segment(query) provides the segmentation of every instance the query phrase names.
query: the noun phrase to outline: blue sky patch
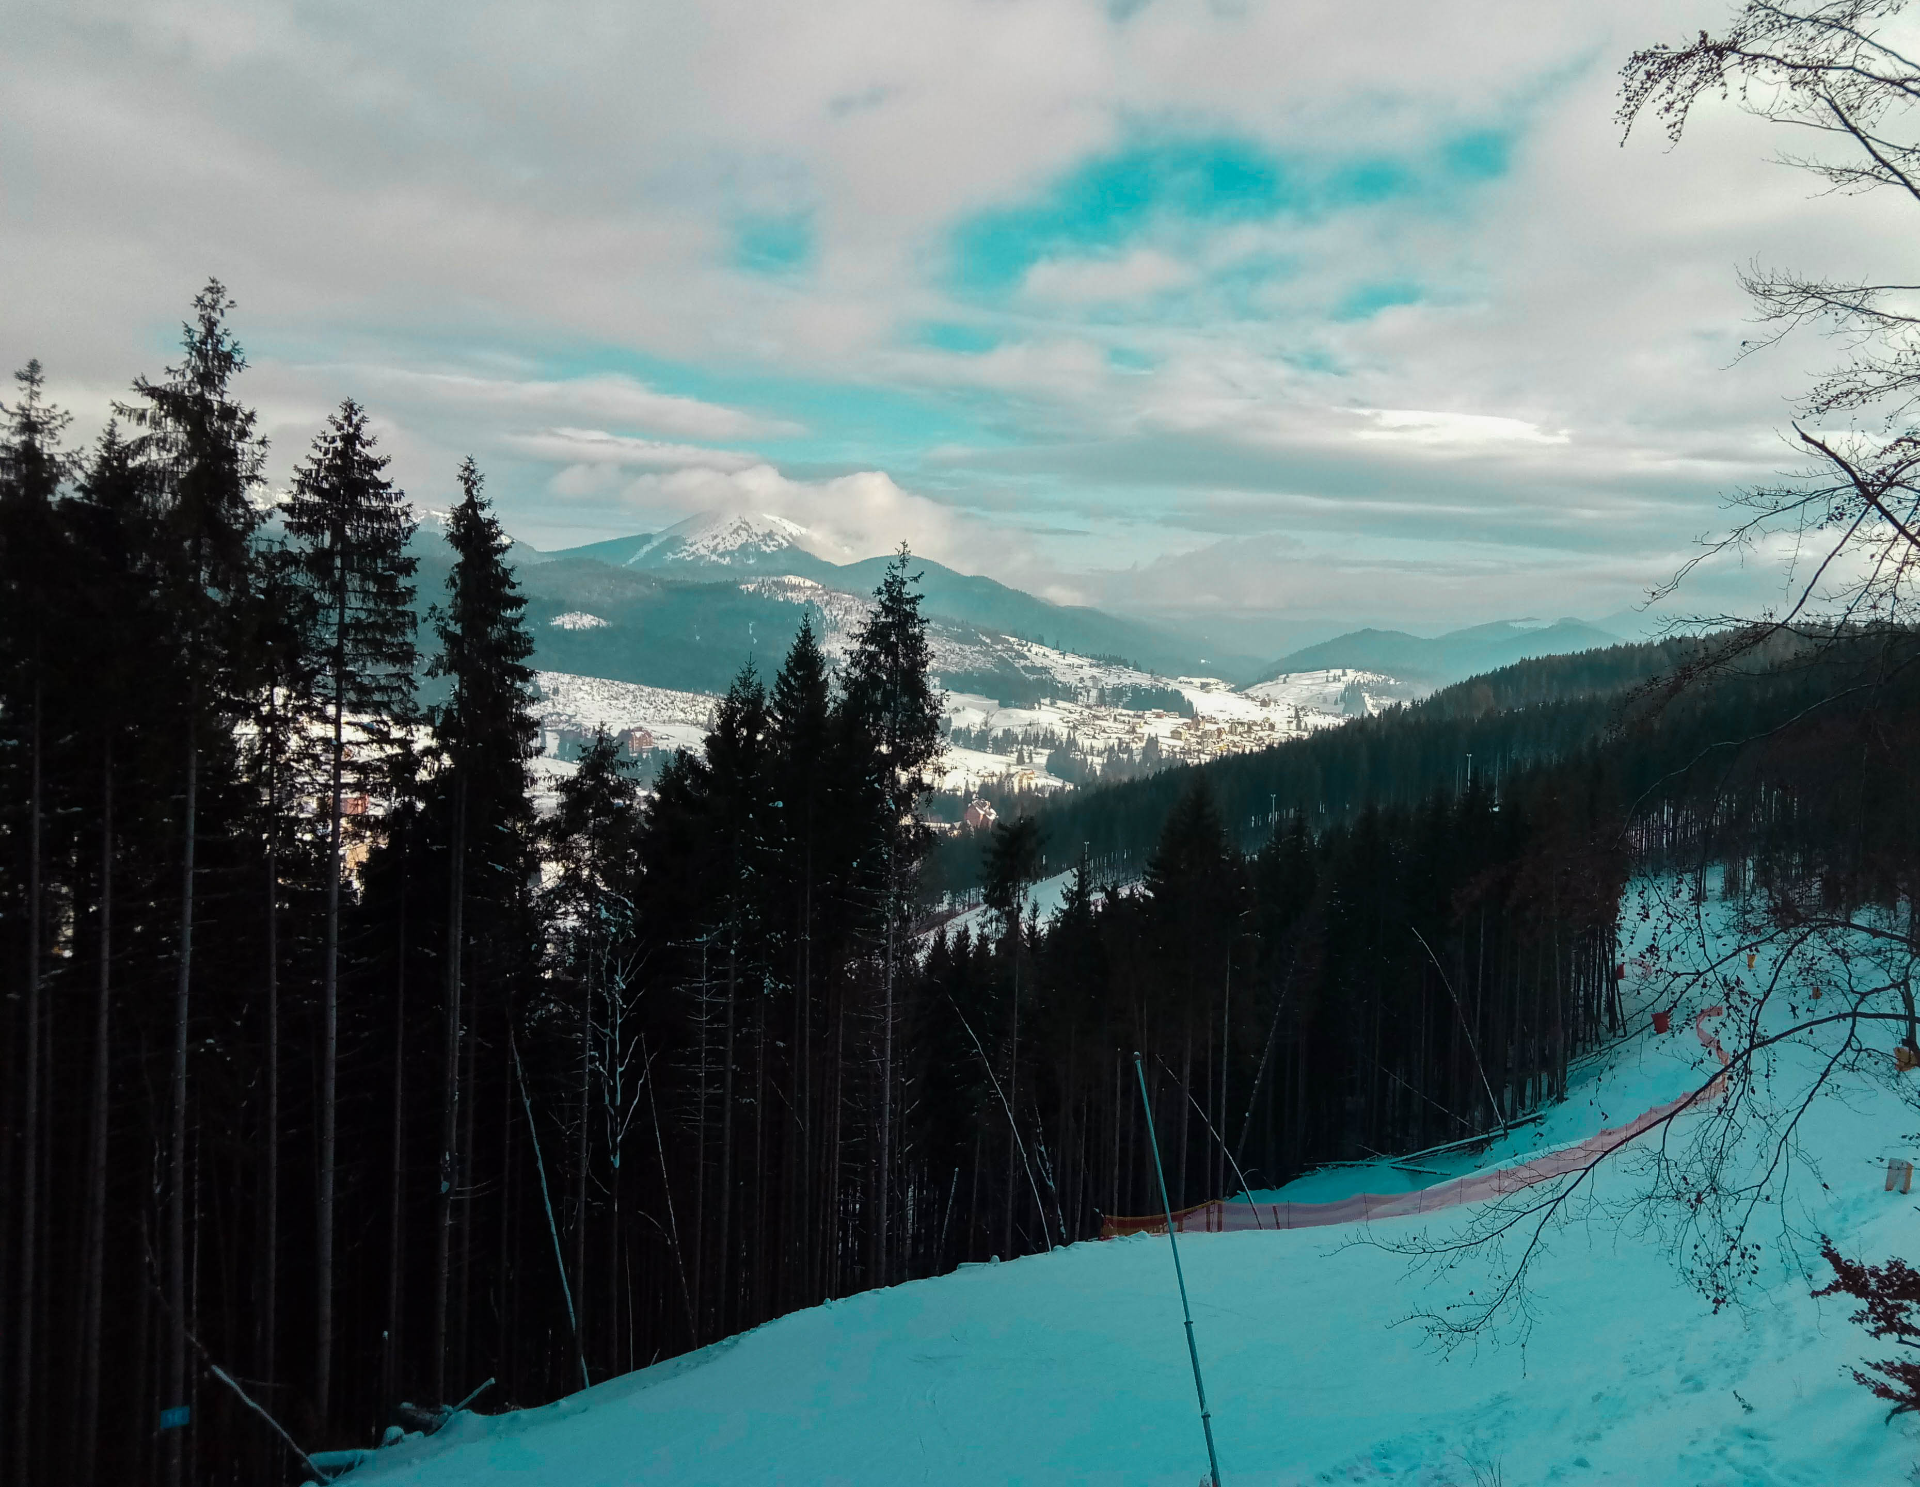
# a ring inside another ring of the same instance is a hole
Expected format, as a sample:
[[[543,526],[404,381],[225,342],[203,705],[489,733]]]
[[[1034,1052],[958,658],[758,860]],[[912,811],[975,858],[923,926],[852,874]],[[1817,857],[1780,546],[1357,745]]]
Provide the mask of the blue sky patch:
[[[733,260],[735,267],[762,274],[788,273],[805,267],[812,261],[815,249],[815,236],[810,216],[804,212],[775,217],[747,217],[736,223]]]
[[[952,322],[932,322],[920,326],[910,338],[915,343],[935,349],[960,354],[980,354],[991,350],[1000,344],[1001,337],[978,326]]]
[[[1024,203],[984,211],[959,224],[951,238],[953,284],[960,291],[994,296],[1016,287],[1031,267],[1050,258],[1106,258],[1150,237],[1179,239],[1238,223],[1268,221],[1286,215],[1312,220],[1401,199],[1443,207],[1455,206],[1463,188],[1504,175],[1510,165],[1511,135],[1493,129],[1460,134],[1405,156],[1369,155],[1343,161],[1287,158],[1249,140],[1229,137],[1186,138],[1142,143],[1083,161]]]
[[[1332,318],[1345,321],[1366,319],[1390,307],[1418,303],[1423,297],[1418,286],[1405,280],[1362,285],[1349,292],[1334,309]]]
[[[1179,141],[1137,147],[1087,161],[1059,180],[1035,203],[985,212],[959,227],[954,242],[957,274],[962,286],[982,291],[1011,287],[1034,263],[1053,256],[1088,256],[1120,248],[1156,225],[1190,223],[1218,224],[1265,219],[1306,199],[1277,158],[1242,140],[1216,139]]]

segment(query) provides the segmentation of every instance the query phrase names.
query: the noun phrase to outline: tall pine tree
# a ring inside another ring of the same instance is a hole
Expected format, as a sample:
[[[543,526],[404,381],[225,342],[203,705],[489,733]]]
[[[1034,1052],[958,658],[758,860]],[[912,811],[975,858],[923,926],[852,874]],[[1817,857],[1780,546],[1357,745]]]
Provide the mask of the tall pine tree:
[[[169,1333],[164,1372],[169,1407],[188,1402],[187,1169],[190,1025],[194,962],[196,863],[203,747],[212,736],[224,734],[243,684],[245,625],[255,561],[251,540],[259,519],[251,498],[260,478],[265,446],[255,433],[256,415],[232,397],[231,383],[246,367],[245,355],[226,324],[234,303],[216,279],[195,296],[193,320],[183,328],[183,358],[158,381],[137,379],[134,402],[117,408],[141,433],[135,451],[153,470],[159,505],[160,580],[175,626],[176,674],[183,697],[178,929],[176,937],[172,1063],[167,1084],[165,1294]],[[169,1487],[179,1487],[184,1465],[184,1430],[171,1430],[165,1437],[164,1468]]]
[[[470,1152],[463,1149],[462,1057],[476,1056],[466,1043],[467,1027],[482,1011],[469,983],[476,975],[501,1002],[530,962],[534,937],[530,923],[531,808],[527,764],[534,740],[532,643],[524,624],[525,601],[505,557],[512,546],[482,493],[483,478],[470,456],[459,469],[462,498],[447,517],[446,537],[455,557],[446,583],[447,601],[432,612],[440,647],[428,674],[449,684],[449,694],[432,716],[442,762],[430,800],[447,853],[447,903],[443,965],[444,1063],[435,1275],[433,1373],[436,1398],[447,1398],[445,1371],[467,1348],[464,1303],[453,1311],[453,1239]]]
[[[25,822],[8,822],[24,845],[23,886],[23,995],[17,1047],[22,1067],[11,1077],[18,1092],[18,1193],[12,1209],[18,1221],[20,1291],[11,1320],[17,1365],[8,1433],[20,1480],[28,1479],[36,1387],[32,1364],[37,1315],[43,1308],[39,1267],[46,1181],[42,1094],[49,1071],[43,1067],[46,925],[45,862],[47,709],[52,643],[62,630],[53,575],[59,573],[62,541],[53,501],[71,463],[58,447],[69,416],[46,402],[41,364],[33,360],[15,376],[21,394],[12,406],[0,405],[6,428],[0,439],[0,638],[0,667],[5,667],[7,754],[24,762],[11,797],[25,803]]]
[[[412,576],[418,564],[405,550],[415,528],[401,492],[383,477],[389,459],[378,454],[365,411],[349,398],[332,417],[296,474],[285,514],[296,576],[306,593],[307,644],[302,677],[325,727],[326,900],[321,974],[322,1006],[316,1256],[315,1415],[323,1425],[329,1419],[332,1369],[336,1163],[340,901],[343,872],[344,787],[350,758],[363,796],[374,764],[393,746],[393,725],[412,715],[415,656]]]
[[[943,749],[938,695],[932,684],[927,627],[908,548],[903,542],[875,591],[876,605],[856,637],[846,674],[846,707],[871,745],[862,772],[876,817],[883,938],[879,1079],[878,1159],[874,1193],[876,1283],[887,1284],[890,1275],[894,1129],[896,1005],[904,924],[909,921],[918,867],[929,837],[917,814],[919,803],[931,787],[927,772]]]

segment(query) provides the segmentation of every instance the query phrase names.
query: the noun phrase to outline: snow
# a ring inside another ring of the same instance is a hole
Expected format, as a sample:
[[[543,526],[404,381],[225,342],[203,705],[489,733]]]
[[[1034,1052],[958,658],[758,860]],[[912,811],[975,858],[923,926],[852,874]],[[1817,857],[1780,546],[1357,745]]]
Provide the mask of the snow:
[[[974,791],[987,782],[1005,782],[1040,795],[1073,787],[1050,773],[1040,763],[1021,764],[1012,756],[950,745],[941,758],[936,788],[943,791],[965,793]]]
[[[1074,869],[1039,880],[1028,889],[1027,906],[1036,911],[1041,924],[1047,924],[1060,912],[1075,875]],[[923,934],[922,940],[930,940],[934,934],[943,931],[950,936],[957,935],[963,928],[975,937],[993,930],[994,911],[983,905],[964,911]]]
[[[563,760],[547,754],[536,754],[528,763],[531,801],[537,816],[544,818],[552,815],[559,807],[561,783],[578,773],[578,762]]]
[[[743,555],[770,554],[804,546],[811,535],[808,529],[785,518],[767,513],[708,512],[696,514],[656,535],[626,561],[632,566],[661,551],[666,561],[700,561],[727,564]]]
[[[1846,1321],[1854,1303],[1809,1296],[1824,1278],[1807,1236],[1830,1232],[1844,1251],[1876,1261],[1915,1248],[1914,1199],[1882,1191],[1885,1156],[1910,1151],[1913,1119],[1887,1074],[1852,1072],[1809,1108],[1782,1205],[1768,1211],[1757,1273],[1743,1303],[1716,1310],[1676,1274],[1672,1233],[1624,1206],[1645,1182],[1631,1155],[1601,1169],[1575,1221],[1555,1229],[1535,1275],[1536,1321],[1527,1343],[1441,1351],[1410,1317],[1464,1302],[1499,1272],[1477,1253],[1451,1272],[1419,1275],[1380,1242],[1451,1233],[1473,1211],[1330,1228],[1183,1236],[1180,1245],[1224,1477],[1231,1483],[1609,1484],[1619,1487],[1755,1487],[1904,1481],[1920,1442],[1912,1417],[1884,1424],[1884,1407],[1845,1375],[1847,1366],[1888,1352]],[[1141,1236],[961,1271],[823,1305],[543,1407],[490,1417],[462,1415],[437,1436],[380,1450],[352,1479],[400,1487],[605,1487],[636,1482],[1194,1484],[1206,1465],[1165,1237]],[[1643,1010],[1661,987],[1649,976],[1632,980],[1639,1031],[1580,1070],[1568,1100],[1488,1153],[1422,1165],[1492,1167],[1615,1124],[1702,1081],[1712,1059],[1679,1016],[1668,1036],[1649,1032]],[[1319,1173],[1280,1190],[1295,1202],[1394,1189],[1388,1163]],[[1819,1051],[1791,1049],[1776,1078],[1804,1078]]]
[[[1245,695],[1274,704],[1299,708],[1339,718],[1345,714],[1345,696],[1349,687],[1357,688],[1366,699],[1369,712],[1377,712],[1386,701],[1411,696],[1414,690],[1393,678],[1379,673],[1347,668],[1333,668],[1313,671],[1283,674],[1246,689]]]
[[[616,733],[629,728],[645,728],[653,734],[656,747],[666,749],[685,748],[699,753],[717,699],[709,694],[678,691],[553,671],[536,672],[536,681],[541,693],[539,716],[543,728],[590,732],[598,726]]]
[[[601,617],[582,611],[571,611],[556,616],[548,622],[550,626],[571,631],[577,631],[607,628],[610,622]]]
[[[873,603],[868,598],[828,588],[816,580],[790,575],[757,578],[742,583],[738,586],[744,593],[785,603],[813,607],[821,617],[815,634],[824,651],[838,661],[844,661],[851,648],[852,635],[871,613]]]

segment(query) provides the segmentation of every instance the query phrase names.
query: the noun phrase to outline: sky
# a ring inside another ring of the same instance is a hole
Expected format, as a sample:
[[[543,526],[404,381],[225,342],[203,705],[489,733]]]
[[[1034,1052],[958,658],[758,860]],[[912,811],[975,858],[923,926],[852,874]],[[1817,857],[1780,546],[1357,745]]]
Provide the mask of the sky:
[[[1636,603],[1726,521],[1725,497],[1796,466],[1782,436],[1796,396],[1838,353],[1814,337],[1741,358],[1754,329],[1735,277],[1744,264],[1885,274],[1908,223],[1891,200],[1815,198],[1815,181],[1776,162],[1777,132],[1730,107],[1705,108],[1680,147],[1615,122],[1618,70],[1632,49],[1724,23],[1726,0],[1289,0],[866,0],[415,4],[0,0],[0,357],[39,358],[85,434],[132,379],[168,363],[192,294],[212,274],[227,284],[279,483],[342,397],[369,407],[398,481],[421,507],[448,505],[459,458],[475,456],[509,531],[546,550],[658,528],[701,510],[767,511],[807,525],[822,556],[863,557],[906,540],[923,555],[1057,599],[1283,631],[1296,620],[1439,629],[1501,618],[1611,615]],[[1701,573],[1677,602],[1701,612],[1764,606],[1780,586],[1766,557]]]

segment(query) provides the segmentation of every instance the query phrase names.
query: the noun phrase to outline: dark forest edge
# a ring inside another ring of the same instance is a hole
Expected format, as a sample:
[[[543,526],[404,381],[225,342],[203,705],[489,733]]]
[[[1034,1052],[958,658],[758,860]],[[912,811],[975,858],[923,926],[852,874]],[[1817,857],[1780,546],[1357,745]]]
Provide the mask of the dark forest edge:
[[[198,299],[179,366],[135,389],[95,448],[73,454],[30,366],[0,444],[0,765],[4,772],[5,1093],[0,1141],[0,1373],[9,1410],[4,1480],[274,1480],[291,1469],[285,1446],[208,1371],[218,1363],[310,1448],[363,1445],[494,1378],[489,1407],[531,1405],[831,1297],[1092,1237],[1102,1216],[1152,1207],[1151,1161],[1128,1067],[1142,1053],[1176,1204],[1283,1182],[1321,1162],[1481,1135],[1565,1091],[1571,1061],[1626,1028],[1618,991],[1622,890],[1631,875],[1735,863],[1742,891],[1817,880],[1835,903],[1892,901],[1911,853],[1915,638],[1903,629],[1665,643],[1525,663],[1295,745],[1075,796],[940,855],[921,816],[941,722],[909,554],[890,561],[846,666],[836,675],[804,623],[772,678],[743,670],[719,706],[702,755],[675,757],[646,801],[611,741],[595,739],[544,819],[529,799],[533,690],[524,606],[478,469],[468,460],[447,529],[448,575],[419,654],[410,519],[357,404],[344,403],[302,463],[278,538],[262,538],[259,441],[232,384],[245,367],[217,284]],[[992,911],[980,933],[915,938],[916,913],[961,850]],[[1043,923],[1026,896],[1045,863],[1081,863],[1060,913]],[[1139,889],[1115,892],[1090,863],[1122,849],[1141,856]]]

